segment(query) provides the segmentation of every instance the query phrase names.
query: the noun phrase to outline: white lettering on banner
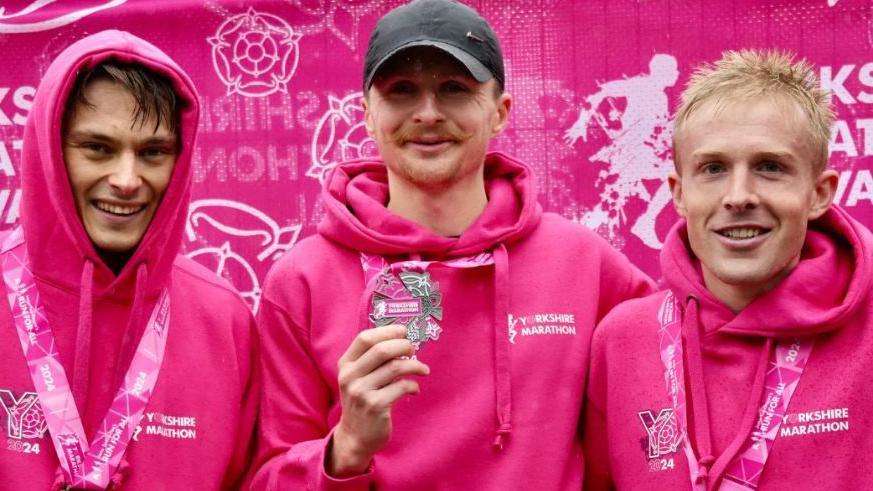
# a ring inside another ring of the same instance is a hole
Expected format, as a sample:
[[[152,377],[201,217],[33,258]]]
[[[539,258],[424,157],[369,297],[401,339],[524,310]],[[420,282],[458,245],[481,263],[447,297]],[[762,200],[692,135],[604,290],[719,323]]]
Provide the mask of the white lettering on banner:
[[[861,202],[866,201],[873,205],[873,175],[869,169],[850,169],[840,171],[838,185],[834,195],[833,203],[847,207],[852,207],[856,206]]]
[[[21,151],[23,147],[23,140],[19,139],[14,139],[10,142],[0,141],[0,173],[7,177],[12,177],[16,175],[15,166],[13,163],[13,159],[8,149],[7,145],[10,145],[16,156],[16,162],[21,162]]]
[[[293,144],[281,145],[269,144],[263,147],[245,146],[236,146],[230,149],[221,146],[207,145],[208,150],[204,156],[204,147],[202,143],[195,147],[192,157],[192,166],[194,170],[194,183],[201,183],[210,180],[221,182],[232,181],[246,183],[259,182],[267,179],[273,182],[298,180],[298,164],[301,155],[305,155],[305,148]]]
[[[36,88],[32,86],[19,86],[14,90],[10,87],[0,87],[0,126],[9,126],[13,125],[24,126],[32,106],[34,96],[36,92]],[[3,109],[10,107],[5,102],[10,92],[12,96],[12,104],[15,110],[13,113]]]
[[[873,62],[869,62],[862,65],[850,64],[834,67],[825,65],[820,67],[820,81],[822,88],[828,90],[833,94],[834,102],[850,105],[858,103],[873,104]],[[859,84],[862,88],[852,91]]]
[[[299,128],[310,130],[314,129],[318,122],[320,112],[324,110],[321,106],[320,96],[312,90],[303,90],[293,95],[289,93],[274,93],[269,96],[255,99],[228,95],[216,97],[202,96],[201,101],[202,110],[199,130],[201,135],[248,132],[262,133],[273,131],[290,131]]]

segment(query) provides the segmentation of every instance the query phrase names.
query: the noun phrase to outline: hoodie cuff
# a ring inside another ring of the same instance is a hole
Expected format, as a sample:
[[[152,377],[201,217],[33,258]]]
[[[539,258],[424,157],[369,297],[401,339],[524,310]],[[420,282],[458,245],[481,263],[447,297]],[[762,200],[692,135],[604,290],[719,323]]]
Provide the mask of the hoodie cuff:
[[[320,465],[321,469],[318,475],[315,489],[326,491],[367,491],[373,478],[374,466],[373,460],[367,469],[364,473],[350,477],[338,478],[332,476],[327,473],[326,466],[327,453],[332,441],[334,429],[324,438],[321,453]]]

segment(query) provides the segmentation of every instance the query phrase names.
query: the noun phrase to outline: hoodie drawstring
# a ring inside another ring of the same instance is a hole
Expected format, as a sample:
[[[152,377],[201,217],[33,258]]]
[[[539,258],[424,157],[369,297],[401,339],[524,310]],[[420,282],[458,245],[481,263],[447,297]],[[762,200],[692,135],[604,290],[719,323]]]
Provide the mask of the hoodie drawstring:
[[[683,337],[687,340],[687,364],[689,393],[691,397],[686,403],[686,407],[691,404],[693,412],[693,423],[688,425],[693,434],[697,449],[699,471],[697,477],[697,484],[706,484],[710,468],[716,460],[712,453],[712,443],[710,431],[709,411],[708,402],[703,373],[703,361],[700,337],[701,326],[699,320],[698,306],[699,300],[690,294],[686,299],[686,313],[682,328]]]
[[[126,368],[120,360],[127,360],[133,356],[130,351],[134,349],[133,332],[139,332],[140,321],[144,307],[146,289],[148,278],[148,271],[146,263],[140,263],[136,269],[134,298],[131,312],[115,366],[113,379],[120,385],[123,381]],[[119,489],[130,472],[130,466],[125,451],[116,470],[110,479],[109,489]]]
[[[746,439],[736,438],[717,461],[713,455],[708,402],[703,373],[703,358],[700,338],[702,328],[699,317],[699,300],[690,294],[686,299],[686,310],[681,332],[687,343],[687,368],[689,396],[685,404],[692,406],[693,423],[689,422],[689,431],[693,434],[698,457],[698,472],[696,484],[702,484],[709,489],[708,479],[710,474],[719,476],[742,446]],[[762,350],[751,391],[738,431],[740,435],[749,435],[758,415],[758,404],[764,388],[768,363],[773,347],[773,338],[768,337]]]
[[[78,321],[73,366],[73,398],[77,403],[80,414],[85,414],[85,405],[87,396],[90,372],[90,358],[91,352],[90,347],[92,335],[93,290],[94,264],[91,260],[86,259],[83,266],[80,284]]]
[[[86,259],[81,276],[79,313],[73,374],[74,397],[81,415],[86,414],[85,404],[88,390],[93,318],[93,297],[94,263]],[[145,263],[140,263],[136,270],[134,299],[130,314],[113,372],[113,380],[117,387],[122,383],[125,371],[122,360],[126,360],[133,345],[133,334],[137,329],[142,314],[148,277],[148,270]],[[130,466],[125,455],[123,455],[118,467],[110,480],[110,489],[118,489],[129,473]],[[62,471],[58,467],[52,489],[56,490],[64,489],[67,483]]]
[[[120,385],[123,381],[125,370],[122,360],[127,360],[131,358],[134,347],[134,333],[140,333],[139,328],[145,301],[145,295],[148,278],[148,270],[145,263],[140,263],[137,267],[135,277],[135,286],[133,302],[121,345],[114,370],[113,380],[116,385]]]
[[[511,395],[511,370],[510,343],[508,333],[503,327],[508,325],[509,275],[508,255],[505,246],[501,243],[494,250],[493,255],[495,267],[494,330],[494,338],[496,409],[498,425],[493,445],[502,451],[505,439],[512,433],[511,417],[512,406]]]

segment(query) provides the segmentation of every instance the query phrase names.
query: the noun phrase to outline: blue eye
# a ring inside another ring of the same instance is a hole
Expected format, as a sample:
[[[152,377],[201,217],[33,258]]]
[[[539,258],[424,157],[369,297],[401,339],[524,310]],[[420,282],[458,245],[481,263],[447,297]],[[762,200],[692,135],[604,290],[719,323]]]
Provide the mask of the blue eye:
[[[780,172],[782,171],[782,167],[779,163],[771,161],[766,161],[759,164],[759,169],[764,172],[771,173]]]
[[[713,175],[725,172],[725,167],[722,163],[716,162],[705,163],[701,168],[701,172],[705,174]]]

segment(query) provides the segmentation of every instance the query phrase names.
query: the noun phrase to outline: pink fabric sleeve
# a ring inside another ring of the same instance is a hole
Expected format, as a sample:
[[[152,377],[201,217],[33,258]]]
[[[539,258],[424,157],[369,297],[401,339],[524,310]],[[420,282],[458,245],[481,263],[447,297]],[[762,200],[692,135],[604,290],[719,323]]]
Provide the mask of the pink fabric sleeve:
[[[296,325],[284,309],[269,300],[265,293],[260,307],[259,322],[261,341],[261,371],[263,388],[260,415],[260,433],[258,457],[251,490],[368,491],[372,477],[372,470],[362,475],[344,479],[337,479],[327,475],[324,464],[326,451],[333,431],[328,425],[328,414],[331,403],[336,397],[323,378],[309,351],[308,332]]]
[[[261,385],[260,372],[258,365],[259,351],[256,323],[247,310],[248,320],[242,328],[234,332],[236,345],[248,348],[237,352],[237,363],[240,373],[241,403],[235,439],[237,443],[222,484],[222,489],[247,489],[251,476],[252,464],[256,447],[256,424],[258,412]]]
[[[604,491],[613,489],[609,468],[608,423],[606,416],[606,397],[607,377],[605,361],[606,335],[605,330],[600,327],[595,333],[592,343],[590,366],[586,395],[583,411],[583,451],[585,466],[583,485],[583,489],[587,491]]]
[[[655,282],[647,275],[637,267],[622,253],[609,246],[604,248],[601,266],[600,277],[601,291],[597,319],[598,323],[617,305],[627,300],[647,296],[657,290]]]

